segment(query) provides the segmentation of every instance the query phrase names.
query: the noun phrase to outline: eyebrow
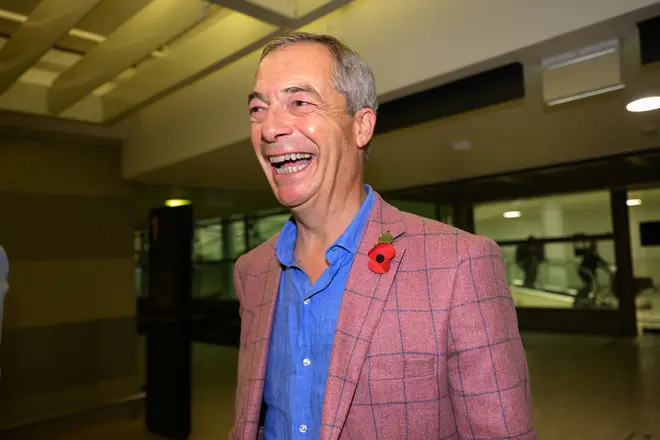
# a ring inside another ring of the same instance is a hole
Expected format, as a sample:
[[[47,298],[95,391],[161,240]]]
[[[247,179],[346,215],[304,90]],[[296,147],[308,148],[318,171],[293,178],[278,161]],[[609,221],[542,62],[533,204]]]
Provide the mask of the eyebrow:
[[[319,99],[320,99],[320,94],[312,87],[308,85],[298,85],[284,88],[281,92],[287,95],[292,95],[298,93],[306,93],[310,94]],[[248,103],[252,101],[253,99],[257,99],[261,101],[266,102],[265,96],[261,93],[256,91],[252,91],[248,96]]]
[[[258,99],[264,102],[265,102],[265,98],[264,95],[256,91],[252,91],[248,96],[248,104],[254,99]]]

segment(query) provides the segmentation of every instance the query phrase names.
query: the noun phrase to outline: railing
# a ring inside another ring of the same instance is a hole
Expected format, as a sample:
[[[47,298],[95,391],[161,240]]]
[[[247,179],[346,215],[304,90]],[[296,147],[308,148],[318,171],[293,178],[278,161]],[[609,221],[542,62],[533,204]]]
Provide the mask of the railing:
[[[561,294],[575,296],[584,283],[580,277],[580,265],[576,261],[570,260],[548,260],[541,263],[538,268],[537,277],[534,288],[540,290]],[[523,286],[524,272],[514,261],[506,260],[507,274],[507,279],[509,284],[515,286]],[[598,270],[592,284],[593,288],[591,294],[606,290],[613,291],[611,276],[606,271]]]

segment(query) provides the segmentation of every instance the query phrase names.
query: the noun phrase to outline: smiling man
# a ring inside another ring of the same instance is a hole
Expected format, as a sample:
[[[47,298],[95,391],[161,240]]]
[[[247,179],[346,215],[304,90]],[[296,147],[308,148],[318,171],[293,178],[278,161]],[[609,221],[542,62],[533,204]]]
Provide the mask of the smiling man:
[[[264,49],[249,99],[252,145],[274,194],[293,214],[280,233],[239,259],[235,267],[236,292],[240,302],[241,331],[235,423],[230,436],[234,439],[438,439],[535,439],[527,365],[500,251],[493,241],[468,234],[441,223],[402,212],[389,205],[363,181],[366,156],[376,124],[377,98],[373,73],[356,53],[331,36],[294,32],[271,42]]]

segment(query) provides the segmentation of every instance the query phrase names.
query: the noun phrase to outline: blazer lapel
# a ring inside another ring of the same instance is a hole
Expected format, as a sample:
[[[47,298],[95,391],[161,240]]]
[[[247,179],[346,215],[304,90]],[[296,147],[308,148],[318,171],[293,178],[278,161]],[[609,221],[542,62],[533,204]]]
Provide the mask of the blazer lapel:
[[[344,293],[334,340],[323,407],[321,439],[326,440],[334,440],[338,438],[347,416],[361,370],[366,358],[370,342],[383,310],[405,250],[403,243],[396,240],[405,232],[401,211],[385,203],[378,195],[354,259],[354,260]],[[378,241],[379,236],[389,231],[395,239],[393,244],[397,255],[392,259],[389,271],[381,275],[372,272],[368,267],[368,253]]]
[[[242,354],[239,364],[241,379],[238,390],[237,409],[236,437],[242,439],[256,438],[262,402],[268,352],[276,300],[279,289],[279,283],[281,275],[281,267],[273,248],[268,247],[270,252],[255,256],[247,268],[249,272],[244,275],[244,302],[242,314],[242,319],[250,320],[245,335],[241,340],[241,350]]]

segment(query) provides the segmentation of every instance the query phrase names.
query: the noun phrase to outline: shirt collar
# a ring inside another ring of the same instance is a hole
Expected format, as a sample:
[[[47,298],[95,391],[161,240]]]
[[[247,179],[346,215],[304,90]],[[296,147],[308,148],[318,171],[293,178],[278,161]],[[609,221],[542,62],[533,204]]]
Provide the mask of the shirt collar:
[[[367,195],[358,212],[350,224],[344,232],[329,248],[339,247],[353,254],[355,254],[365,225],[370,214],[375,201],[375,197],[371,186],[364,184]],[[297,227],[292,216],[285,224],[279,235],[275,248],[277,256],[281,264],[288,267],[295,266],[294,255],[295,244],[297,237]]]

